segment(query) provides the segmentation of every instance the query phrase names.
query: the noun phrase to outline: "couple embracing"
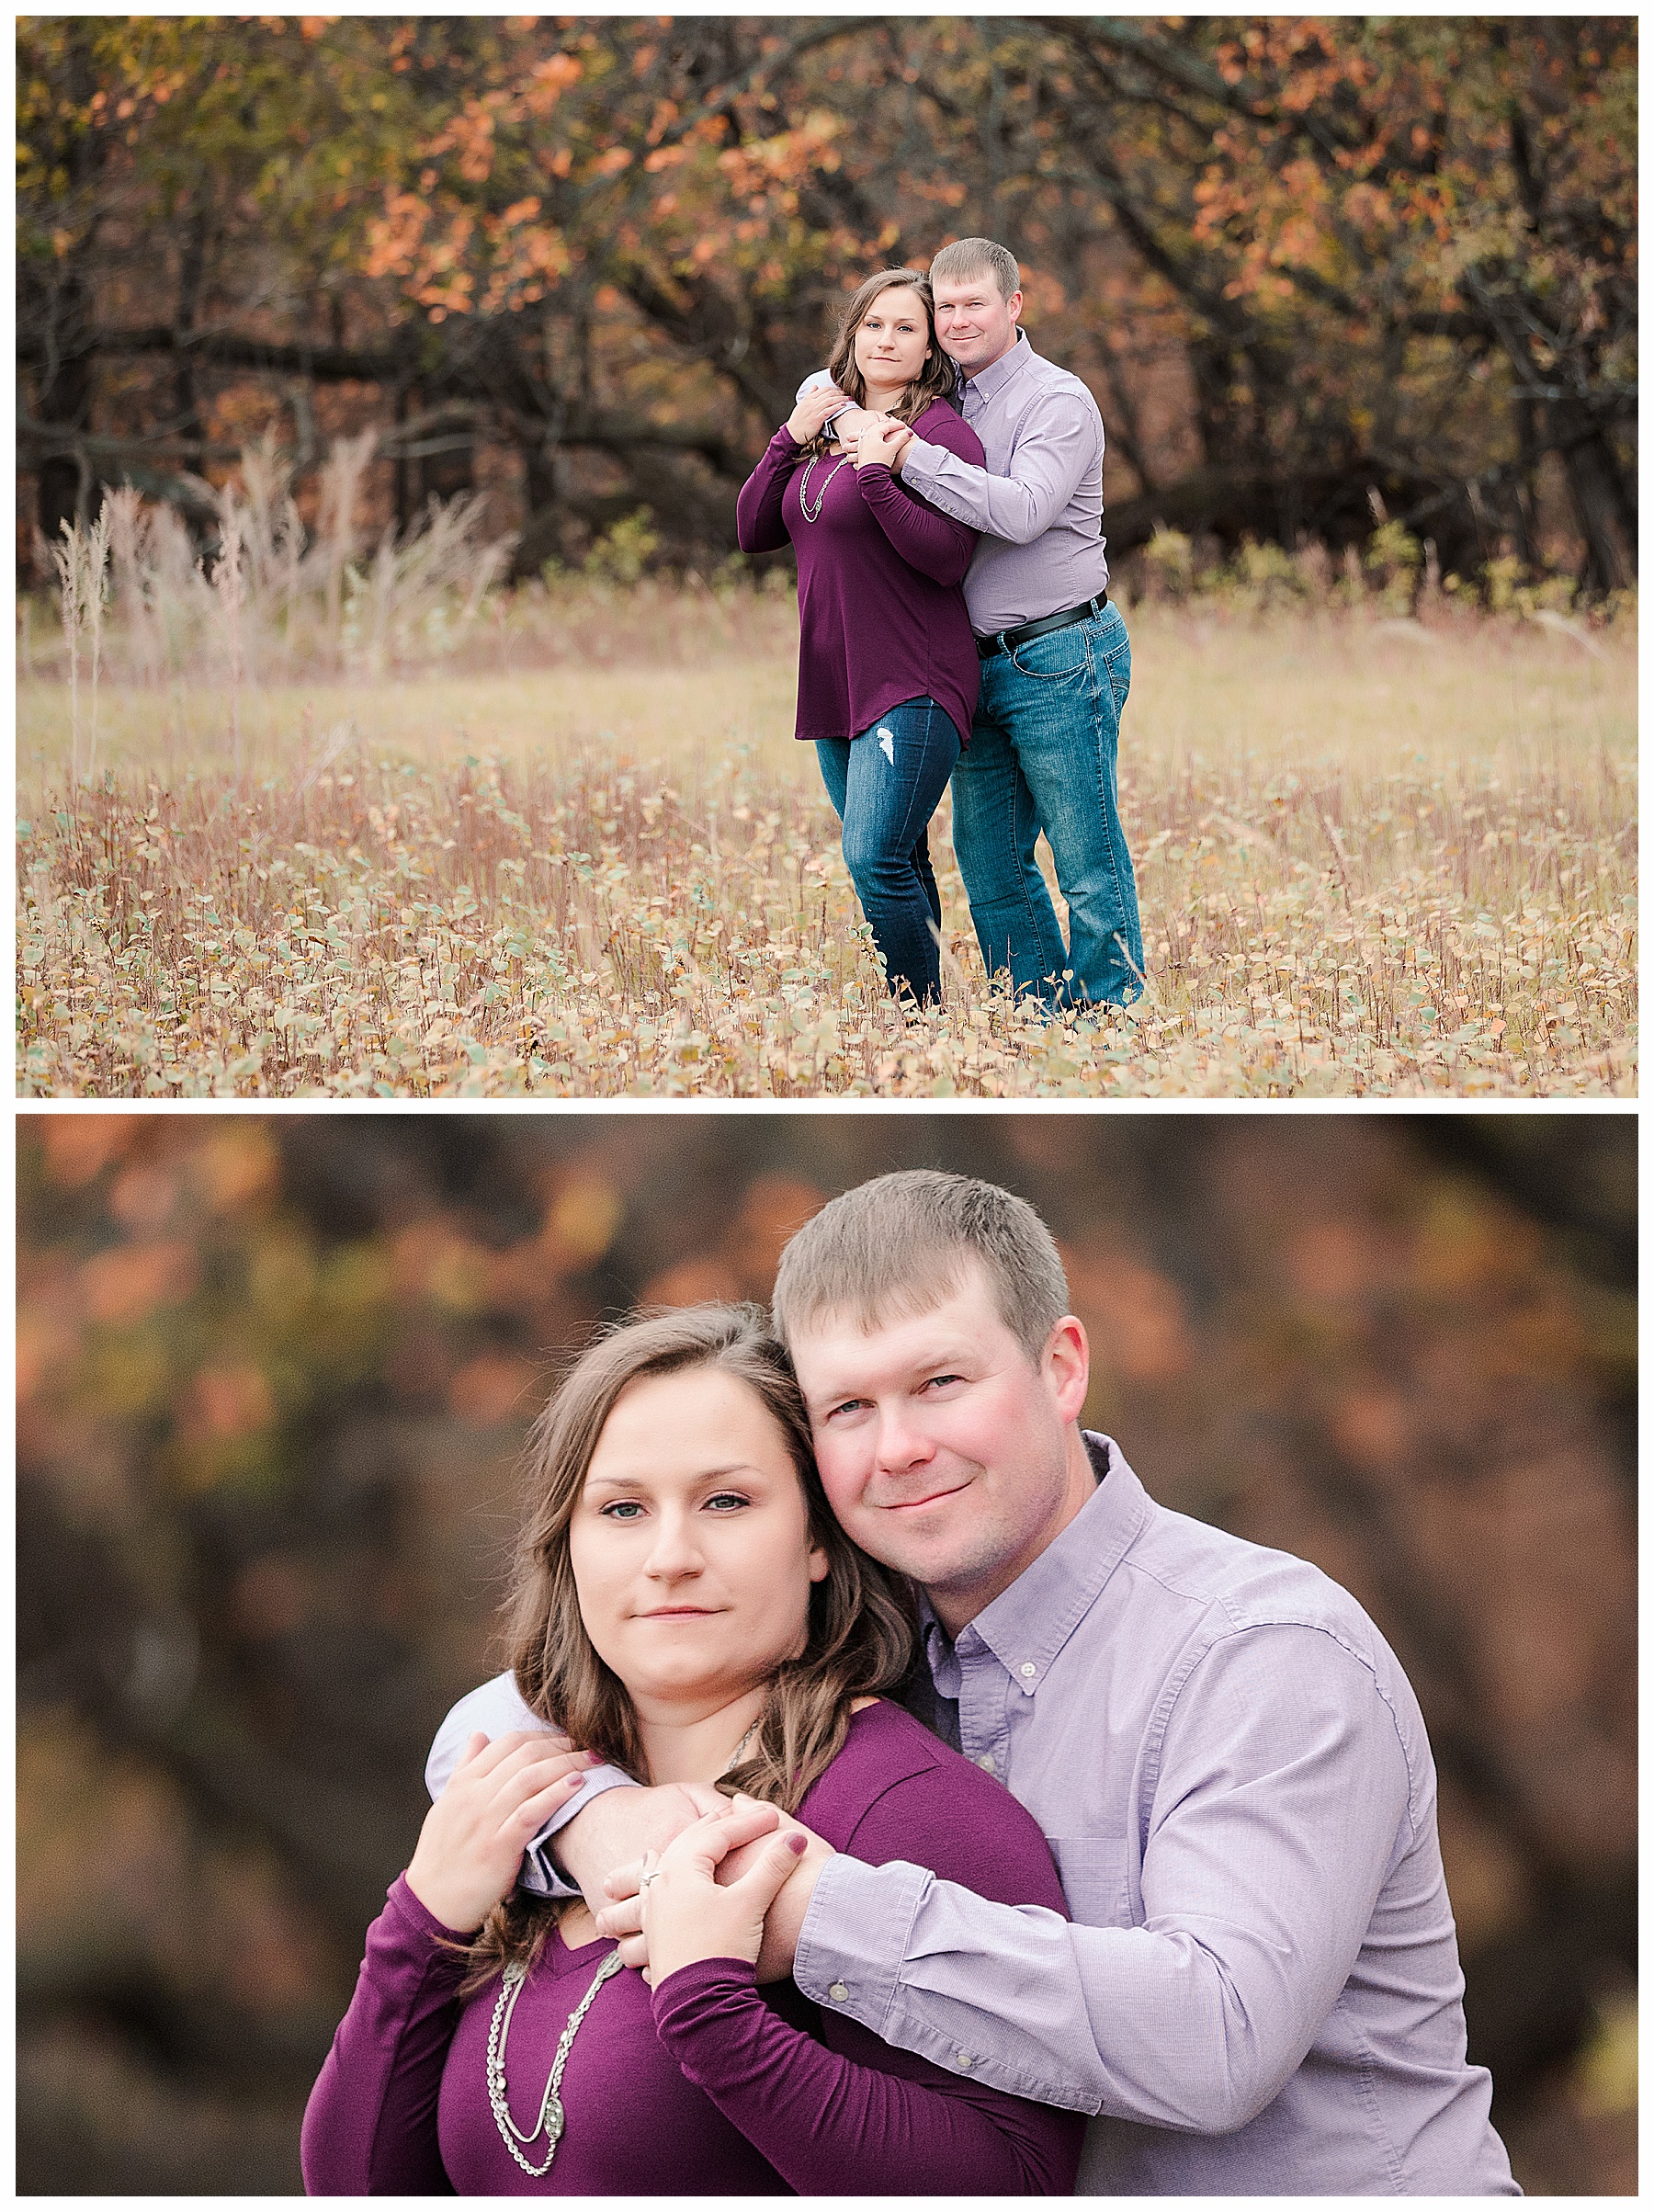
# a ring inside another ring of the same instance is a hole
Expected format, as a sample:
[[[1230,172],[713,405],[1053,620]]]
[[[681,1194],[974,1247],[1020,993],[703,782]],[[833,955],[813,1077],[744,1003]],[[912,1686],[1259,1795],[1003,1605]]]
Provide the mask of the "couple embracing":
[[[1514,2195],[1483,2070],[1467,2065],[1456,1945],[1436,1838],[1433,1767],[1416,1702],[1394,1656],[1354,1599],[1314,1569],[1155,1505],[1111,1439],[1081,1429],[1089,1359],[1053,1239],[1027,1205],[995,1185],[922,1170],[846,1191],[796,1235],[781,1259],[771,1329],[753,1308],[707,1306],[624,1322],[582,1355],[537,1424],[510,1615],[511,1671],[463,1699],[439,1730],[427,1771],[435,1803],[368,1943],[357,1991],[305,2116],[304,2178],[314,2195]]]
[[[996,242],[970,237],[942,248],[926,276],[906,267],[871,275],[851,300],[826,373],[808,380],[738,499],[738,536],[743,552],[797,549],[800,629],[797,737],[815,741],[823,780],[843,825],[843,851],[893,993],[907,1005],[938,999],[941,905],[928,849],[929,819],[952,778],[954,844],[986,970],[1053,1007],[1128,1004],[1143,987],[1142,945],[1132,864],[1118,816],[1116,754],[1131,669],[1127,626],[1109,600],[1102,517],[1103,421],[1083,382],[1035,354],[1016,320],[1023,301],[1017,262]],[[1066,946],[1034,849],[1044,831],[1071,919]]]

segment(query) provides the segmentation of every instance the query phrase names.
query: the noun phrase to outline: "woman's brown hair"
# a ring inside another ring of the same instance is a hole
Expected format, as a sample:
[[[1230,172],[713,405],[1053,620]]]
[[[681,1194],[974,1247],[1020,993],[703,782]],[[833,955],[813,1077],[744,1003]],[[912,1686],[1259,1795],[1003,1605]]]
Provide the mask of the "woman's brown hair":
[[[855,358],[855,335],[875,300],[889,288],[906,287],[917,293],[923,304],[928,334],[927,352],[918,376],[912,380],[891,414],[899,420],[911,424],[938,399],[954,400],[957,376],[955,364],[943,353],[935,332],[934,298],[928,279],[922,272],[905,267],[877,272],[862,283],[846,306],[827,369],[832,381],[859,406],[866,406],[866,384]],[[825,431],[805,445],[806,454],[825,450]]]
[[[640,1378],[710,1367],[746,1385],[763,1403],[783,1435],[806,1497],[810,1544],[827,1552],[828,1574],[811,1587],[804,1650],[776,1668],[752,1748],[718,1783],[725,1791],[743,1790],[793,1811],[843,1747],[854,1698],[890,1689],[902,1679],[913,1651],[914,1616],[907,1587],[856,1548],[833,1517],[816,1469],[807,1414],[786,1354],[753,1305],[712,1303],[634,1316],[606,1330],[577,1358],[531,1429],[525,1456],[527,1500],[505,1606],[508,1659],[523,1698],[540,1717],[642,1782],[649,1778],[636,1717],[624,1685],[598,1655],[584,1628],[570,1560],[569,1526],[602,1430],[623,1390]],[[530,1964],[542,1945],[555,1911],[518,1890],[494,1910],[471,1945],[468,1991],[515,1957]]]

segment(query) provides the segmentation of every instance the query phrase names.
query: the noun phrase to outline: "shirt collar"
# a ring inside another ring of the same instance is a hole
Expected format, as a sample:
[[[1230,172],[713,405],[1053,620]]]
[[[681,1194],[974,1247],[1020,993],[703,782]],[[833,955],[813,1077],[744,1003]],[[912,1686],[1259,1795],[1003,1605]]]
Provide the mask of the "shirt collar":
[[[1098,1488],[1075,1517],[1014,1582],[961,1630],[957,1644],[969,1651],[976,1639],[994,1654],[1019,1687],[1031,1696],[1043,1680],[1052,1661],[1089,1610],[1140,1531],[1148,1516],[1149,1498],[1116,1442],[1095,1432],[1082,1432]],[[922,1592],[921,1612],[927,1655],[941,1689],[939,1668],[949,1665],[954,1650]]]
[[[980,403],[993,398],[1033,357],[1032,349],[1025,331],[1019,326],[1014,346],[974,378],[963,380],[965,391],[973,393]]]

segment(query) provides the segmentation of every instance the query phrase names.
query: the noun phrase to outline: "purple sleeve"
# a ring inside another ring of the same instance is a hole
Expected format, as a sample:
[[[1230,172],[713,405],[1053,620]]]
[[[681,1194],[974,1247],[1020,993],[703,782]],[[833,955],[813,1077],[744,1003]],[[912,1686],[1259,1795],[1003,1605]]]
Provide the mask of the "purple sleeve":
[[[887,465],[870,461],[858,471],[857,482],[861,495],[901,559],[944,586],[960,584],[969,569],[977,541],[977,533],[901,489]]]
[[[827,2011],[821,2019],[826,2047],[787,2025],[763,2002],[749,1965],[717,1959],[679,1969],[653,1993],[657,2032],[685,2071],[801,2195],[948,2195],[1071,2194],[1084,2122],[1075,2115],[1019,2099],[884,2044],[855,2021]],[[1062,1907],[1060,1888],[1043,1836],[1007,1791],[959,1785],[977,1781],[949,1761],[896,1781],[862,1814],[848,1843],[854,1855],[878,1863],[897,1854],[923,1864],[929,1857],[998,1900]]]
[[[421,1906],[400,1876],[389,1892],[386,1909],[369,1929],[357,1989],[306,2107],[301,2136],[301,2166],[306,2193],[312,2195],[453,2195],[437,2146],[437,2103],[444,2066],[459,2012],[458,1991],[466,1971],[464,1956],[441,1946],[447,1931]]]
[[[799,448],[784,426],[778,429],[737,497],[737,540],[742,551],[749,554],[781,550],[790,541],[783,519],[783,499]]]
[[[1078,2128],[1070,2116],[945,2074],[926,2062],[891,2051],[896,2067],[858,2063],[790,2026],[768,2008],[755,1987],[753,1967],[739,1959],[700,1961],[670,1976],[653,1993],[654,2018],[663,2043],[685,2072],[799,2194],[808,2195],[1069,2194],[1072,2187],[1079,2146]]]

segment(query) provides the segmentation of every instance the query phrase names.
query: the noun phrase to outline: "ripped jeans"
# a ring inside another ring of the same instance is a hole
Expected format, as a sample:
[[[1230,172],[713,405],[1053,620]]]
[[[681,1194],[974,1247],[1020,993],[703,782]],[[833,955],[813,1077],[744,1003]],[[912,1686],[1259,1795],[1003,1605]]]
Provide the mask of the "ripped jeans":
[[[824,783],[843,825],[843,854],[894,993],[930,1004],[941,996],[937,937],[941,918],[940,897],[928,854],[927,827],[961,751],[960,734],[946,711],[928,695],[902,702],[856,738],[815,741]]]

